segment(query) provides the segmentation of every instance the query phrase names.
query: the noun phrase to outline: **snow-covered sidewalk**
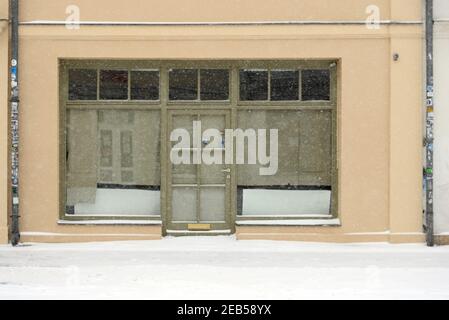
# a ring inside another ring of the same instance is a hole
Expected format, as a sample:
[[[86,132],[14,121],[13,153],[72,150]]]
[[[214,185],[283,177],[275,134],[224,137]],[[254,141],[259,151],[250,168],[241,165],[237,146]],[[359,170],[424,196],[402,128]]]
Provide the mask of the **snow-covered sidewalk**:
[[[123,242],[69,244],[31,244],[16,248],[0,245],[0,299],[34,298],[41,299],[109,299],[114,298],[137,299],[345,299],[349,298],[362,299],[449,299],[449,247],[428,248],[423,245],[356,244],[321,244],[290,242],[252,241],[237,241],[232,237],[183,237],[179,238],[166,238],[160,241]]]

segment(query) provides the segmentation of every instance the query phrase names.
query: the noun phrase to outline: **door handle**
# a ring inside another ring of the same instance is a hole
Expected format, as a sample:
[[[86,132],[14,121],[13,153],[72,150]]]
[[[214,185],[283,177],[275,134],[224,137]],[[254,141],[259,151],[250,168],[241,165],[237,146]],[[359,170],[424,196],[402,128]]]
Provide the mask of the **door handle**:
[[[221,172],[225,173],[229,173],[232,171],[230,170],[232,169],[229,168],[221,170]]]

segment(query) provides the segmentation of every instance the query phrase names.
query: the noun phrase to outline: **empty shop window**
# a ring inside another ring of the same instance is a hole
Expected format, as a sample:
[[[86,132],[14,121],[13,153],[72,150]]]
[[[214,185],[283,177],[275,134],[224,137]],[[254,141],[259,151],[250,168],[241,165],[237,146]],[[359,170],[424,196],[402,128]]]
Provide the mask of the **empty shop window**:
[[[110,110],[85,110],[69,109],[67,113],[67,148],[66,205],[68,214],[89,215],[160,215],[160,111]]]
[[[281,216],[298,215],[321,215],[326,216],[331,213],[332,191],[332,110],[303,110],[299,111],[263,110],[239,111],[238,126],[243,129],[253,128],[258,129],[278,129],[278,170],[276,174],[271,176],[264,176],[259,174],[260,165],[239,165],[237,169],[238,195],[238,214],[243,215]],[[267,145],[267,154],[272,146]]]

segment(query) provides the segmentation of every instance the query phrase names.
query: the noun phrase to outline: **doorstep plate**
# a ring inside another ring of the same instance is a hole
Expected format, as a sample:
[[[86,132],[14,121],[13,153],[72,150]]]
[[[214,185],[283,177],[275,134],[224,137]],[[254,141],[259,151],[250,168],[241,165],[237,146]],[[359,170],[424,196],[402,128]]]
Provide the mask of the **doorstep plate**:
[[[207,231],[211,230],[211,224],[188,224],[188,230],[191,231]]]

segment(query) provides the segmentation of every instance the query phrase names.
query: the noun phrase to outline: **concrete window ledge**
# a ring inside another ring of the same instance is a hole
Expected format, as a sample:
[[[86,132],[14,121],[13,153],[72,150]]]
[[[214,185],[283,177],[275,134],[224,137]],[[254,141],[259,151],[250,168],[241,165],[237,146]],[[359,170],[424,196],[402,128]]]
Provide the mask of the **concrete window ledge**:
[[[236,221],[236,226],[341,226],[340,219],[305,219],[283,220],[256,220],[258,219],[250,220],[244,220]]]
[[[160,220],[81,220],[75,221],[63,220],[59,220],[58,223],[60,225],[139,225],[162,225],[162,221]]]

